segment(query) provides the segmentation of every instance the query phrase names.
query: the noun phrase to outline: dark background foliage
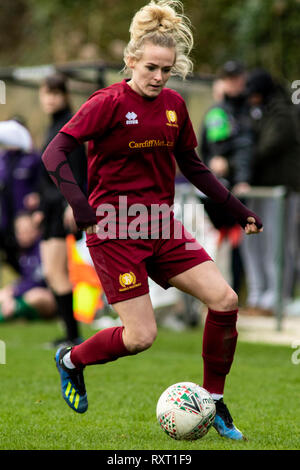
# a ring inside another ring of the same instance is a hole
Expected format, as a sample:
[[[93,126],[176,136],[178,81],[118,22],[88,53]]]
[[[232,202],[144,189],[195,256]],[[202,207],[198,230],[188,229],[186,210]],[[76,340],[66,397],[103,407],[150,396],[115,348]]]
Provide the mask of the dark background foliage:
[[[129,23],[135,11],[147,2],[144,0],[0,0],[0,62],[1,66],[12,65],[31,65],[102,59],[110,62],[121,63],[123,47],[129,39]],[[300,76],[300,63],[298,59],[298,48],[300,24],[300,0],[183,0],[185,13],[191,18],[194,30],[195,46],[193,53],[196,72],[214,73],[222,62],[232,57],[239,57],[250,67],[262,65],[278,77],[293,80]]]

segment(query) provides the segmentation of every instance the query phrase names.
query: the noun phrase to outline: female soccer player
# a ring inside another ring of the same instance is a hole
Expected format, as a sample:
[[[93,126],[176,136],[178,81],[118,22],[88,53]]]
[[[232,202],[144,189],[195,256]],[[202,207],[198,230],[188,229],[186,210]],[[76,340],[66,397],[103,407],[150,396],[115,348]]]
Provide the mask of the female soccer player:
[[[214,425],[220,435],[233,439],[243,439],[243,435],[234,425],[228,410],[222,399],[225,380],[233,360],[237,337],[236,325],[238,309],[237,295],[225,281],[214,263],[202,247],[183,228],[169,210],[169,220],[165,211],[155,217],[152,210],[156,206],[172,208],[176,160],[183,174],[198,188],[233,214],[244,228],[247,234],[259,232],[262,226],[260,220],[225,189],[199,159],[194,150],[197,143],[185,103],[179,94],[165,86],[172,72],[185,77],[193,67],[188,56],[192,48],[193,40],[188,21],[177,9],[181,2],[173,0],[152,1],[135,14],[130,27],[131,39],[125,50],[124,58],[127,69],[131,71],[131,78],[95,92],[52,141],[43,155],[43,161],[49,173],[72,207],[78,227],[86,230],[88,247],[109,302],[121,319],[123,326],[101,330],[80,345],[59,349],[56,355],[56,364],[60,374],[63,397],[72,409],[80,413],[87,411],[88,404],[82,369],[87,365],[100,364],[143,351],[151,346],[157,334],[155,317],[149,295],[148,275],[164,288],[174,286],[200,299],[208,308],[203,341],[204,377],[203,385],[216,400],[217,416]],[[88,164],[88,201],[73,178],[67,159],[67,154],[83,141],[89,141]],[[143,212],[143,218],[137,217],[142,227],[139,239],[136,235],[134,213],[137,207]],[[106,236],[103,232],[103,220],[109,227]],[[128,218],[124,214],[124,207],[128,209]]]

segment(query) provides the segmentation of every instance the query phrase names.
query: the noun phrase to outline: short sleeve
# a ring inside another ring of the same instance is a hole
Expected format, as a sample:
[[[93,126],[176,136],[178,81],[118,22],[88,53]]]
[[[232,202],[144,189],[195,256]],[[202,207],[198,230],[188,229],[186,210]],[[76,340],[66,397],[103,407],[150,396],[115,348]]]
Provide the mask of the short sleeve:
[[[93,96],[83,104],[74,116],[61,128],[60,132],[66,133],[72,136],[81,143],[90,140],[101,137],[106,132],[110,125],[113,112],[113,98],[109,95],[107,96],[103,94],[98,94]]]

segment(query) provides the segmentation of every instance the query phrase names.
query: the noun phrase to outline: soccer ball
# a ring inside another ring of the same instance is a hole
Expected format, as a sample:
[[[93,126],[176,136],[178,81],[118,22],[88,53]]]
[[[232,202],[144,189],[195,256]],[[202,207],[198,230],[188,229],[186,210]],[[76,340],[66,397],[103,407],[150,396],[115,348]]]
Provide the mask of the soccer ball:
[[[194,383],[190,382],[181,382],[169,386],[162,394],[157,402],[156,415],[161,428],[172,438],[178,440],[196,440],[206,435],[214,421],[216,410],[214,401],[210,394],[205,389]]]

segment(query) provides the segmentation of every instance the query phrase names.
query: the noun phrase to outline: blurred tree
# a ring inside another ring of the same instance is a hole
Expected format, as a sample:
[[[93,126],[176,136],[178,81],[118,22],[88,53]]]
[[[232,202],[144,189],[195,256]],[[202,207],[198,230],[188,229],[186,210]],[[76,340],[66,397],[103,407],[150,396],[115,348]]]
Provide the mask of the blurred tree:
[[[88,60],[100,58],[121,63],[122,49],[129,39],[129,24],[133,14],[148,0],[0,0],[0,39],[1,43],[0,58],[2,64],[13,65],[17,63],[23,65],[76,60]],[[250,66],[263,65],[278,76],[290,79],[300,77],[300,62],[294,59],[298,56],[298,42],[300,18],[300,0],[183,0],[186,15],[191,18],[194,32],[195,44],[193,55],[196,71],[214,73],[227,58],[238,57]]]
[[[236,26],[234,34],[234,41],[236,54],[243,57],[249,66],[261,66],[266,68],[272,72],[276,76],[288,79],[293,79],[299,77],[299,63],[295,58],[297,57],[300,17],[300,0],[270,0],[262,2],[261,0],[247,0],[243,2],[243,7],[241,10],[237,5],[233,5],[228,14],[232,21]]]
[[[193,24],[195,45],[193,56],[195,60],[195,68],[203,72],[214,73],[221,64],[236,53],[233,33],[236,26],[235,22],[237,18],[232,18],[229,13],[235,5],[238,10],[242,8],[243,0],[189,0],[184,2],[186,14],[191,18]]]
[[[22,44],[23,39],[26,33],[27,12],[26,0],[14,0],[10,1],[4,0],[0,2],[0,38],[1,50],[0,57],[2,62],[14,61],[18,57]]]

